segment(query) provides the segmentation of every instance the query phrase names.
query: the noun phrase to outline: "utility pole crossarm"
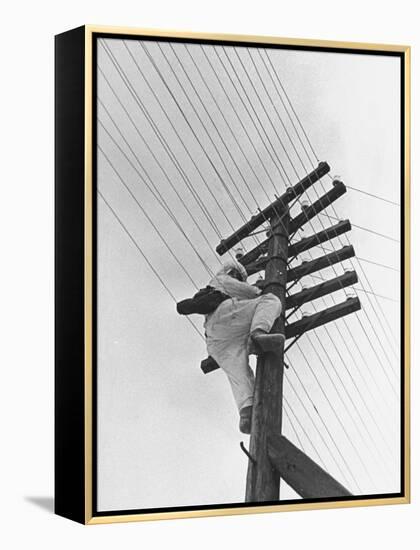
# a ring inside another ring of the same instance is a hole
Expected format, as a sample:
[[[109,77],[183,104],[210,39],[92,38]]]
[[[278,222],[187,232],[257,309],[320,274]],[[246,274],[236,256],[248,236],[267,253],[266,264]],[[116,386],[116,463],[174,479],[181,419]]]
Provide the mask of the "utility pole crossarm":
[[[333,187],[310,206],[304,208],[300,214],[291,220],[289,229],[290,233],[294,233],[313,218],[344,194],[346,193],[346,186],[340,181],[336,180],[333,185]]]
[[[295,185],[289,188],[283,194],[267,207],[254,216],[245,224],[230,236],[222,240],[216,248],[216,252],[220,255],[225,253],[265,222],[269,221],[278,212],[284,211],[290,202],[301,195],[312,185],[322,177],[328,173],[330,169],[329,165],[325,162],[320,162],[318,167]]]
[[[244,266],[247,272],[248,276],[251,276],[260,271],[264,270],[268,260],[267,256],[263,256],[265,257],[260,258],[254,262],[245,266]]]
[[[290,244],[288,248],[288,257],[293,257],[320,244],[328,241],[342,234],[351,230],[351,225],[349,220],[342,220],[336,224],[311,236],[305,238],[293,244]],[[246,267],[260,258],[264,254],[266,254],[268,247],[268,239],[258,245],[238,260]]]
[[[287,278],[288,282],[298,280],[305,276],[332,266],[333,265],[355,256],[355,252],[352,245],[348,245],[338,250],[321,256],[310,261],[306,261],[294,268],[288,270],[288,274]]]
[[[355,256],[355,252],[353,246],[349,245],[342,248],[309,261],[304,262],[295,268],[288,269],[287,276],[287,282],[298,280],[302,277],[321,270]],[[248,274],[250,276],[264,269],[267,262],[267,257],[265,256],[245,266]]]
[[[356,298],[349,298],[343,302],[309,316],[303,318],[303,319],[287,325],[285,331],[285,335],[287,339],[297,336],[307,331],[336,320],[344,316],[359,310],[361,309],[360,299]]]
[[[302,239],[299,241],[289,245],[288,256],[293,257],[314,247],[328,241],[345,233],[351,230],[351,225],[349,220],[343,220],[332,226],[312,235]]]
[[[256,260],[263,254],[267,253],[269,240],[267,239],[262,242],[253,249],[239,259],[240,263],[247,269],[247,265]]]
[[[339,290],[354,284],[359,280],[355,271],[349,271],[342,275],[326,281],[291,295],[286,298],[286,309],[297,307],[303,304]]]

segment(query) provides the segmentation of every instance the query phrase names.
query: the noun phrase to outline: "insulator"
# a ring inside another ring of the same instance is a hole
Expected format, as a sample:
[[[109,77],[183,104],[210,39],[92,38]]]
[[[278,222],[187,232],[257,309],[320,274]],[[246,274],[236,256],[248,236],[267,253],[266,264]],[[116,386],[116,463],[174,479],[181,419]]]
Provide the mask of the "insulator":
[[[303,263],[307,263],[310,259],[308,255],[306,254],[302,254],[301,257],[301,261],[302,265]]]
[[[301,209],[302,211],[306,209],[310,206],[310,204],[309,200],[305,200],[307,199],[303,200],[302,200],[300,204],[301,204]]]
[[[244,252],[243,248],[239,247],[235,250],[235,258],[238,259],[242,258],[244,256]]]

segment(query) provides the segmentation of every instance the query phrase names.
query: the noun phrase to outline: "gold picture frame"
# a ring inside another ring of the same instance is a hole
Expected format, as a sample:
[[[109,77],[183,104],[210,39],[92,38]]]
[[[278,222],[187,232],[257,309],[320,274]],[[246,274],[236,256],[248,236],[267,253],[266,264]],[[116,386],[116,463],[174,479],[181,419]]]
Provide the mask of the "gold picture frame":
[[[56,286],[57,349],[56,357],[56,513],[85,524],[96,524],[196,517],[320,509],[345,507],[405,504],[410,502],[410,46],[259,36],[254,36],[87,25],[56,37],[56,213],[56,275],[60,283]],[[93,394],[94,360],[93,337],[94,324],[93,307],[94,270],[93,261],[93,243],[95,238],[93,193],[94,115],[94,41],[98,36],[117,37],[127,36],[225,43],[283,46],[324,50],[378,52],[400,54],[403,79],[401,85],[404,92],[402,99],[404,198],[402,208],[404,220],[404,343],[404,383],[403,466],[404,478],[400,496],[368,498],[359,497],[351,499],[261,505],[200,507],[199,503],[190,509],[150,512],[124,512],[100,514],[95,512],[93,504],[93,491],[95,399]],[[75,312],[65,296],[70,292],[78,304]],[[79,124],[69,129],[69,119],[83,121],[83,130]],[[82,286],[74,287],[74,277],[81,275],[83,270]],[[63,213],[67,208],[73,214],[71,223]],[[66,156],[73,158],[73,167],[69,172]],[[68,102],[73,102],[72,112],[66,113]],[[80,196],[76,199],[69,198],[72,192],[78,192]],[[74,263],[75,255],[81,256],[75,267]],[[71,392],[72,399],[65,397]]]

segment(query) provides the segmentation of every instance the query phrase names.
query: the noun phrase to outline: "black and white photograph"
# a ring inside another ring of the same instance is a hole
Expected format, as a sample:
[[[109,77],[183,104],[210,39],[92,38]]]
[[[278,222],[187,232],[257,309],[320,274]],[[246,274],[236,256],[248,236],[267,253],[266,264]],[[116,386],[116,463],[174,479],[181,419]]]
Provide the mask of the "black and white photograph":
[[[0,547],[9,550],[130,550],[137,547],[149,550],[272,550],[417,550],[420,507],[418,361],[419,294],[417,290],[420,244],[418,127],[420,67],[417,3],[407,0],[392,4],[378,0],[229,1],[155,0],[151,2],[75,0],[69,3],[20,0],[3,5],[1,109],[2,137],[1,281],[2,337],[1,354],[2,482]]]
[[[404,395],[404,223],[404,55],[399,51],[277,44],[242,40],[185,39],[165,36],[114,35],[98,32],[93,39],[93,320],[93,511],[98,515],[251,507],[398,498],[405,494]]]

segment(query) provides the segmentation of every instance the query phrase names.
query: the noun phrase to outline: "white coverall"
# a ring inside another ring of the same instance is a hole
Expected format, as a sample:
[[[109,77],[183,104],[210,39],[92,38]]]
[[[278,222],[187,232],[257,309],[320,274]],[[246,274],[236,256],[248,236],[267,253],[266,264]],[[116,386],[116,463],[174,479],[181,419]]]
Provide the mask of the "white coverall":
[[[274,294],[268,293],[260,296],[261,290],[256,287],[240,281],[226,274],[231,269],[232,265],[226,264],[208,284],[232,297],[220,304],[216,310],[207,316],[204,324],[208,354],[213,358],[227,375],[239,411],[244,407],[253,405],[254,375],[248,360],[248,339],[251,332],[257,329],[261,329],[266,332],[270,331],[276,319],[281,314],[281,302]]]

